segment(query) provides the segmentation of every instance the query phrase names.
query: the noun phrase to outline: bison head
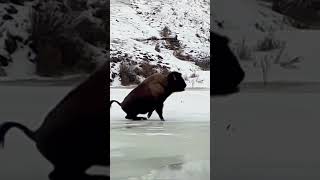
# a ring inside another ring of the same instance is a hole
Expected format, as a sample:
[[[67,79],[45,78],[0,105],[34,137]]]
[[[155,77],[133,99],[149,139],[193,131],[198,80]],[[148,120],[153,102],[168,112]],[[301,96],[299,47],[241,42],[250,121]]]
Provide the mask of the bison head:
[[[211,75],[211,95],[224,95],[233,93],[238,92],[238,86],[244,78],[245,74],[240,65],[236,57],[231,50],[228,45],[229,39],[223,36],[217,34],[212,31],[210,35],[213,40],[213,44],[211,46],[211,50],[212,54],[211,59],[211,64],[210,64],[212,72]]]

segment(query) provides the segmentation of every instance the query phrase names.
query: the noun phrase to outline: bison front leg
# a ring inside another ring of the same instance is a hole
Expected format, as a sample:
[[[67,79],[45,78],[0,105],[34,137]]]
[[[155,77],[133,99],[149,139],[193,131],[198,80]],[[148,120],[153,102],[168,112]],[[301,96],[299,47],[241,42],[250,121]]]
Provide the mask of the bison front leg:
[[[148,114],[147,116],[149,120],[149,118],[150,118],[153,112],[153,110],[151,110]]]
[[[161,120],[161,121],[165,121],[162,114],[163,114],[163,104],[159,104],[161,105],[157,106],[156,111],[158,114]]]

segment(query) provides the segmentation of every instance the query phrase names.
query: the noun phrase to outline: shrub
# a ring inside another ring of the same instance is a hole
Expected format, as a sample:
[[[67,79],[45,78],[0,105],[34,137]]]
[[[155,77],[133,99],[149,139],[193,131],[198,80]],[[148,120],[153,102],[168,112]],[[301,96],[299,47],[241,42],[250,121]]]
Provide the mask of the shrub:
[[[37,49],[43,45],[48,40],[55,41],[55,39],[65,32],[72,20],[69,16],[60,12],[49,3],[42,7],[42,9],[35,10],[35,9],[31,10],[30,18],[31,20],[31,39],[32,39],[36,49]]]
[[[240,60],[252,60],[252,51],[247,44],[245,39],[243,38],[240,44],[237,45],[235,49],[235,52]]]
[[[256,48],[256,50],[261,51],[268,51],[280,48],[284,45],[284,42],[280,41],[281,40],[276,40],[273,34],[274,33],[269,33],[269,34],[262,39],[263,40],[258,41]]]
[[[81,38],[87,42],[96,46],[104,46],[107,44],[108,40],[108,36],[107,32],[102,25],[101,27],[94,22],[93,22],[88,18],[82,18],[75,26],[75,30],[79,35]]]
[[[205,58],[205,59],[197,61],[195,61],[195,65],[199,66],[202,70],[206,71],[210,70],[210,58]]]
[[[140,83],[139,79],[137,77],[136,73],[134,71],[133,66],[127,64],[123,62],[120,64],[119,77],[120,75],[121,85],[125,86],[129,85],[136,84]]]
[[[155,69],[155,66],[148,63],[143,63],[140,65],[141,69],[141,75],[146,78],[157,72]]]
[[[94,51],[89,48],[87,44],[78,34],[74,33],[74,28],[72,25],[72,16],[60,11],[54,3],[46,2],[45,4],[36,10],[32,10],[30,15],[31,21],[31,34],[32,44],[30,44],[37,55],[36,59],[36,68],[39,75],[51,76],[58,75],[62,75],[66,73],[92,72],[96,66],[96,62],[94,58]]]
[[[171,33],[172,34],[170,29],[166,26],[165,26],[160,33],[161,36],[164,37],[170,37]]]

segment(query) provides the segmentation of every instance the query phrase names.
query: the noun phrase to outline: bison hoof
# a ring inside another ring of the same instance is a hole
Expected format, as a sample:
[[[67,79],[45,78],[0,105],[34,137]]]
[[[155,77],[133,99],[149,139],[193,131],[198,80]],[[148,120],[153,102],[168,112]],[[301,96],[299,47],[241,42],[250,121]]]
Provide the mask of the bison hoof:
[[[133,118],[131,119],[136,121],[139,120],[147,120],[147,118],[145,117],[135,117]]]

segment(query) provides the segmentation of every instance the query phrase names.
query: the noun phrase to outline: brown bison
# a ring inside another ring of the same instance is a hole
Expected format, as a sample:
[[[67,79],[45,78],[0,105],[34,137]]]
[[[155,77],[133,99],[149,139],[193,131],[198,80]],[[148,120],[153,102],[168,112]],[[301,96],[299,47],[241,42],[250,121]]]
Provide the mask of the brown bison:
[[[173,93],[183,91],[185,90],[186,84],[182,77],[181,73],[176,72],[172,72],[167,75],[165,75],[158,73],[152,75],[146,79],[128,94],[125,98],[122,103],[115,100],[110,101],[110,109],[113,102],[115,102],[119,104],[124,112],[126,112],[126,119],[137,120],[146,120],[147,118],[143,117],[138,117],[137,114],[144,114],[148,113],[148,117],[149,119],[155,109],[161,120],[164,121],[163,115],[162,114],[164,101]]]

